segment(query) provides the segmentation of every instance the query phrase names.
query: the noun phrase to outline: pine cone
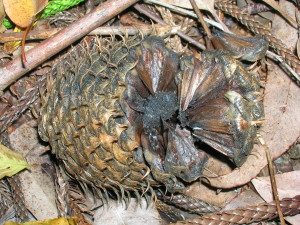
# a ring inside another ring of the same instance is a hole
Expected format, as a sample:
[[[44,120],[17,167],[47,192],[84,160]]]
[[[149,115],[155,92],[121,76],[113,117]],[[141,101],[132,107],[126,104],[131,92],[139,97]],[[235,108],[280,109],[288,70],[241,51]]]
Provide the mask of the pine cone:
[[[158,37],[147,37],[142,40],[139,36],[122,41],[101,39],[91,47],[84,47],[70,54],[70,56],[56,67],[56,76],[42,109],[41,121],[39,125],[39,133],[43,140],[49,141],[53,151],[64,164],[67,171],[75,178],[105,190],[113,190],[118,194],[133,192],[138,195],[162,186],[172,193],[184,189],[187,184],[201,177],[208,155],[194,144],[201,140],[226,155],[238,165],[241,165],[252,148],[257,129],[255,121],[263,116],[262,104],[258,101],[259,85],[257,78],[249,74],[239,62],[223,51],[203,52],[201,60],[191,56],[182,56],[166,48],[163,40]]]

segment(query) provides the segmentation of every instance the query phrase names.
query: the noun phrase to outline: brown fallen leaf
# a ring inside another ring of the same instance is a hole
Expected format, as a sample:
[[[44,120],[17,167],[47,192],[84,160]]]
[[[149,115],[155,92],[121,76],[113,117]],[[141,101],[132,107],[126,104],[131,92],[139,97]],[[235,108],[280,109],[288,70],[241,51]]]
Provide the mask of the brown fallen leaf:
[[[274,18],[272,22],[272,31],[271,31],[274,36],[280,40],[282,40],[287,47],[293,51],[296,47],[296,43],[298,38],[298,30],[293,27],[284,19],[279,15],[275,14]],[[293,4],[292,2],[286,1],[280,1],[280,7],[282,7],[290,16],[296,20],[296,13],[298,10]]]
[[[281,174],[277,174],[276,176],[277,188],[279,196],[280,199],[285,198],[292,198],[297,195],[300,195],[300,171],[291,171],[293,172],[289,172]],[[267,202],[272,202],[273,200],[272,189],[269,177],[260,177],[256,178],[251,181],[257,191],[263,199]],[[296,215],[296,216],[285,218],[288,222],[295,225],[300,224],[300,215]]]
[[[281,14],[283,18],[285,18],[290,24],[296,28],[297,26],[297,22],[286,12],[285,11],[278,3],[273,0],[262,0],[262,1],[270,6]]]
[[[277,174],[275,175],[277,183],[277,187],[279,194],[280,199],[285,198],[291,198],[297,195],[300,195],[300,171],[292,171],[285,173],[281,174]],[[269,202],[273,201],[272,191],[271,189],[270,178],[268,177],[257,177],[251,181],[257,191],[265,201]]]
[[[223,211],[233,210],[239,208],[245,208],[252,205],[261,204],[265,202],[256,191],[249,188],[243,188],[243,189],[239,195],[227,204],[222,210]]]
[[[27,160],[32,166],[30,171],[25,171],[19,174],[19,186],[23,194],[25,206],[32,214],[36,219],[41,220],[52,218],[56,218],[58,215],[58,211],[55,200],[55,194],[54,185],[52,177],[52,170],[50,166],[44,168],[44,165],[52,165],[48,154],[44,154],[47,149],[40,145],[39,143],[37,131],[34,127],[34,121],[29,121],[16,129],[8,136],[12,147],[16,152],[21,153],[24,157],[25,155]]]

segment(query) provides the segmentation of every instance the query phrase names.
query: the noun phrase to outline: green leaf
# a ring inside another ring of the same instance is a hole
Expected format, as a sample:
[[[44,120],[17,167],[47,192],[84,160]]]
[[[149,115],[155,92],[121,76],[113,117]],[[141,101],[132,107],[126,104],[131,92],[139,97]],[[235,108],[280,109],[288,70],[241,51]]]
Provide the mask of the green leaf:
[[[10,29],[14,27],[13,23],[7,18],[4,18],[2,22],[2,23],[5,27],[6,29]]]
[[[54,15],[67,9],[79,4],[80,3],[86,1],[84,0],[51,0],[43,11],[42,10],[41,18],[46,18],[50,16]]]
[[[10,177],[24,169],[29,167],[29,165],[24,159],[21,155],[11,150],[4,146],[5,145],[0,144],[0,179],[4,178],[2,177],[8,176]]]

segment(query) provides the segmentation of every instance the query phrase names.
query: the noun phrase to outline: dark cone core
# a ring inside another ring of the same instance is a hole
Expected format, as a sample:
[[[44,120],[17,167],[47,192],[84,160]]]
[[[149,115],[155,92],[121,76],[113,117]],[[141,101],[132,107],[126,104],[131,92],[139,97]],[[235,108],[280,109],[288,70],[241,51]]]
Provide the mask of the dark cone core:
[[[159,92],[152,96],[152,95],[148,97],[146,102],[145,109],[143,117],[143,122],[144,128],[151,128],[158,127],[161,123],[161,121],[165,121],[171,118],[178,109],[177,97],[175,93],[171,92]]]

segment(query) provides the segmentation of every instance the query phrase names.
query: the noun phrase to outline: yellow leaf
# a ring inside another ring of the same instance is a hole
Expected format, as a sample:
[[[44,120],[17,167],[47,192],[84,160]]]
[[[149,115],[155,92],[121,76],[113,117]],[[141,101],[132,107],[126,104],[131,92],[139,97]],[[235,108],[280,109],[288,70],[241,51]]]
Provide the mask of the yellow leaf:
[[[53,219],[41,221],[35,221],[22,223],[10,222],[5,222],[4,225],[76,225],[75,219],[71,218],[56,218],[58,219]]]
[[[33,0],[3,0],[3,2],[5,9],[6,13],[13,22],[17,25],[23,28],[27,27],[28,26],[32,23],[33,17],[35,16],[36,8],[35,1]]]
[[[1,179],[6,176],[12,176],[17,173],[24,169],[29,167],[28,163],[27,163],[21,155],[17,153],[12,151],[6,147],[4,145],[0,144],[0,179]]]
[[[13,22],[18,26],[23,28],[27,27],[33,22],[35,15],[41,11],[47,4],[48,0],[3,0],[4,7],[6,13]]]

